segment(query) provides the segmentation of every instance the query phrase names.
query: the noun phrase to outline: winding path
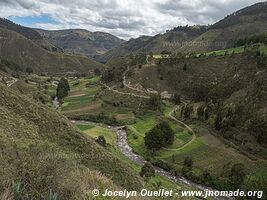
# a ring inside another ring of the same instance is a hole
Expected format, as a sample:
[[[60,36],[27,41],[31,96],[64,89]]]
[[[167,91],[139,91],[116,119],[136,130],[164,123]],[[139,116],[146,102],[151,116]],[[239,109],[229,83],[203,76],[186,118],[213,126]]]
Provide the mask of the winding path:
[[[18,81],[18,79],[14,78],[13,77],[11,81],[8,81],[7,86],[8,87],[10,87]]]
[[[173,114],[179,107],[179,105],[172,110],[170,112],[168,115],[169,118],[175,121],[187,129],[192,135],[192,137],[190,141],[186,143],[182,146],[178,148],[174,149],[164,148],[165,150],[174,151],[181,150],[185,148],[194,142],[196,138],[196,135],[193,129],[189,126],[183,122],[174,117]],[[122,92],[112,88],[109,86],[103,83],[101,84],[109,90],[115,93],[126,95],[130,95],[136,97],[148,99],[151,97],[149,96],[139,95],[132,93],[128,93]],[[127,88],[132,89],[132,88],[127,85],[125,79],[125,74],[123,78],[123,83]],[[180,101],[184,104],[187,104],[183,101]],[[138,133],[140,133],[137,130],[135,131]],[[137,89],[134,91],[138,91]],[[127,73],[127,72],[128,71],[124,72]],[[132,128],[134,128],[133,126]]]

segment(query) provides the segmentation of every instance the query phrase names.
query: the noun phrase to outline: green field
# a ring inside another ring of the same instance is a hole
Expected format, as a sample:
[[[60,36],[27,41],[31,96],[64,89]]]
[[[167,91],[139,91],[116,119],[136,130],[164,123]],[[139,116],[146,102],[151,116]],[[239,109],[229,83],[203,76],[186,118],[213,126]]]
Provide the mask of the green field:
[[[69,80],[70,87],[71,89],[69,95],[69,96],[64,99],[64,104],[62,105],[62,109],[63,113],[71,113],[71,115],[86,113],[90,112],[90,110],[93,110],[98,108],[100,103],[95,97],[96,95],[99,91],[101,87],[99,84],[99,77],[94,77],[92,78],[83,78],[75,80]]]
[[[182,146],[191,140],[192,136],[188,131],[178,126],[174,122],[169,120],[169,123],[176,134],[175,136],[176,138],[173,144],[166,149],[163,149],[157,152],[154,159],[159,159],[164,161],[170,164],[170,165],[174,165],[176,169],[181,169],[183,165],[184,157],[191,156],[194,162],[194,170],[199,171],[207,170],[210,171],[215,175],[220,175],[223,169],[223,165],[229,163],[243,163],[249,171],[250,175],[255,176],[262,176],[267,177],[266,170],[266,162],[261,160],[257,161],[252,160],[247,157],[236,150],[226,145],[217,138],[210,133],[206,128],[195,126],[193,124],[189,125],[196,130],[196,139],[193,143],[186,147],[178,150],[173,150]],[[144,137],[146,132],[147,132],[156,125],[158,120],[155,116],[151,115],[146,115],[141,119],[137,119],[135,124],[131,126],[128,126],[129,134],[128,138],[130,146],[134,149],[134,151],[142,155],[147,158],[150,158],[150,155],[144,144]]]
[[[116,134],[113,129],[104,128],[99,126],[89,125],[77,125],[77,127],[87,135],[91,137],[96,138],[97,136],[104,135],[105,139],[106,139],[108,144],[110,144],[107,148],[108,148],[110,153],[114,156],[121,160],[123,162],[127,164],[137,173],[139,173],[142,167],[138,165],[132,161],[127,157],[121,153],[121,152],[117,147],[116,143],[117,141]],[[154,175],[156,176],[152,177],[145,182],[147,188],[152,189],[164,188],[169,189],[178,190],[176,191],[185,190],[193,189],[189,187],[182,184],[176,183],[175,183],[164,177],[158,175]]]

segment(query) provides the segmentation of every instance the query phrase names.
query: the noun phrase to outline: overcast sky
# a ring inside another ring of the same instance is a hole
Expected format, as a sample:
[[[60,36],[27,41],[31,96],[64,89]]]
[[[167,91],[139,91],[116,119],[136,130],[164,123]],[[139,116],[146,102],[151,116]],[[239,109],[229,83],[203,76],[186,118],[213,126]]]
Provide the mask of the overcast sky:
[[[143,35],[154,35],[158,33],[162,33],[166,30],[180,25],[207,24],[211,24],[221,19],[228,14],[247,6],[262,1],[252,0],[0,0],[0,17],[8,18],[20,24],[27,26],[49,29],[83,28],[92,31],[104,31],[115,35],[124,39],[134,38]]]

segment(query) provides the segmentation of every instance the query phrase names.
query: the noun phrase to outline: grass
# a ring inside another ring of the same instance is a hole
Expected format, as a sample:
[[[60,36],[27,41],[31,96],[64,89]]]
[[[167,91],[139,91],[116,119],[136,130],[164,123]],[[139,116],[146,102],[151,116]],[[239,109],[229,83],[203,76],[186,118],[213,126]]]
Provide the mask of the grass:
[[[137,174],[141,171],[141,166],[137,164],[124,155],[122,153],[117,147],[116,143],[117,139],[116,137],[112,137],[114,136],[114,132],[113,130],[97,126],[89,125],[78,125],[76,126],[86,134],[94,138],[95,137],[99,135],[104,135],[110,145],[107,147],[110,153],[126,164],[130,166]],[[175,183],[171,181],[167,178],[162,176],[156,175],[152,177],[146,181],[145,187],[151,189],[155,189],[162,188],[176,190],[184,190],[193,189],[185,185],[179,183]]]
[[[195,126],[191,124],[190,126],[195,129],[197,133],[196,135],[197,137],[195,141],[190,145],[177,151],[173,150],[162,149],[156,154],[155,158],[162,160],[172,165],[176,166],[177,169],[182,168],[184,159],[185,157],[190,156],[193,158],[194,164],[194,170],[199,171],[207,170],[211,171],[215,175],[220,175],[223,169],[223,165],[229,162],[236,163],[242,163],[248,168],[246,169],[251,169],[249,173],[253,176],[262,176],[266,177],[266,162],[256,161],[251,160],[236,150],[223,144],[220,140],[211,134],[207,129],[200,127]],[[146,157],[150,156],[144,144],[144,139],[145,133],[149,131],[153,127],[157,124],[157,118],[153,115],[146,114],[148,115],[138,119],[135,125],[129,126],[129,133],[128,140],[130,145],[134,150],[136,152]],[[176,133],[176,138],[173,144],[167,148],[172,149],[176,149],[182,146],[191,140],[192,136],[188,131],[180,127],[172,120],[168,120],[171,127]],[[164,112],[165,116],[169,113],[172,107],[170,104],[166,104],[166,107]]]
[[[101,135],[105,137],[107,143],[112,145],[115,146],[117,141],[117,136],[115,130],[101,127],[96,127],[89,129],[85,131],[84,132],[91,137],[95,139],[99,137],[97,136],[101,136]]]
[[[232,54],[233,51],[236,54],[243,53],[245,49],[244,50],[244,46],[238,46],[240,47],[231,48],[223,50],[211,51],[212,52],[203,53],[206,55],[213,55],[213,54],[217,56],[222,56],[226,54],[227,51],[228,54]],[[263,44],[260,44],[260,46],[258,50],[266,55],[267,55],[267,46]],[[198,57],[202,54],[197,54],[197,58]]]
[[[90,106],[90,105],[99,104],[96,99],[95,101],[95,95],[97,94],[100,89],[100,86],[96,83],[99,83],[100,78],[98,77],[95,77],[91,78],[83,78],[75,80],[71,80],[69,81],[70,87],[71,89],[68,97],[64,99],[64,103],[62,107],[62,111],[65,112],[69,111],[73,111],[72,114],[75,114],[75,110],[79,110],[76,112],[80,112],[81,109]]]
[[[22,183],[27,185],[26,191],[33,199],[40,199],[40,195],[47,196],[47,192],[51,190],[59,194],[60,199],[81,199],[82,192],[89,191],[97,186],[105,188],[115,189],[116,185],[129,190],[142,188],[143,183],[140,177],[126,164],[111,154],[108,150],[103,148],[90,138],[79,131],[63,116],[59,113],[47,107],[37,103],[33,100],[7,87],[0,85],[1,94],[0,111],[0,144],[2,151],[0,159],[0,166],[1,170],[0,177],[0,190],[3,191],[8,185],[9,181],[22,181]],[[81,129],[91,131],[95,134],[106,134],[107,130],[96,130],[93,126],[81,127]],[[116,141],[116,134],[114,133],[110,141]],[[96,177],[89,173],[96,170]],[[101,178],[105,176],[105,180]]]

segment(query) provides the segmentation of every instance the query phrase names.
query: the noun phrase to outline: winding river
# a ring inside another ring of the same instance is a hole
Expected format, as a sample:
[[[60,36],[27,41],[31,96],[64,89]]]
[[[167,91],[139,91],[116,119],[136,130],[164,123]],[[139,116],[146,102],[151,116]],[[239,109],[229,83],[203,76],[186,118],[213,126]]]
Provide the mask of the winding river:
[[[114,128],[112,129],[116,130],[117,136],[117,145],[121,152],[131,160],[139,165],[144,165],[147,161],[140,155],[135,153],[128,143],[128,139],[127,134],[125,127],[113,127],[106,125],[105,126],[105,127],[110,128]],[[177,183],[181,183],[189,186],[196,189],[202,190],[206,190],[215,191],[214,189],[197,184],[185,178],[180,176],[176,176],[165,170],[159,167],[154,166],[155,170],[155,172],[159,175],[166,177],[172,181]],[[93,122],[85,121],[71,121],[76,124],[89,125],[91,125],[104,126],[99,124]],[[221,197],[216,197],[215,199],[221,200],[228,199],[232,199],[230,198]]]

